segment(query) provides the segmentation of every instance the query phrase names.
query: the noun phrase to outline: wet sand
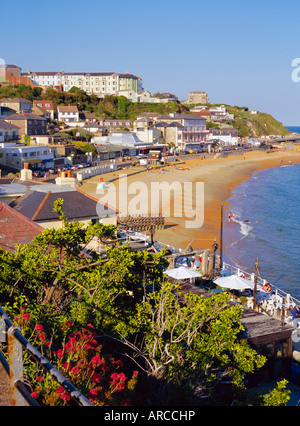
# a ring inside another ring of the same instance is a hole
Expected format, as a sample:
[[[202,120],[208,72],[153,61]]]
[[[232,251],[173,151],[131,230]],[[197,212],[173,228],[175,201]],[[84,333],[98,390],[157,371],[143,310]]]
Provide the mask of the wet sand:
[[[125,195],[126,188],[131,188],[133,195],[128,194],[127,198],[121,198],[121,205],[115,206],[123,212],[126,206],[136,207],[136,212],[141,214],[155,210],[165,212],[169,204],[167,194],[163,192],[162,202],[158,200],[150,190],[152,182],[159,184],[163,182],[170,184],[175,183],[193,182],[192,204],[189,213],[198,206],[197,212],[203,209],[199,194],[196,201],[196,182],[204,182],[204,197],[203,204],[204,220],[202,226],[187,228],[187,220],[194,220],[184,216],[184,207],[173,200],[170,217],[166,217],[166,224],[165,229],[156,232],[155,239],[178,248],[185,249],[190,242],[194,249],[211,248],[215,238],[219,245],[220,239],[221,205],[224,205],[224,218],[227,217],[228,200],[233,189],[243,181],[251,177],[253,173],[259,170],[293,163],[300,162],[300,153],[289,150],[277,150],[269,153],[261,151],[250,151],[243,155],[230,155],[225,158],[192,159],[170,165],[163,168],[153,169],[147,172],[144,166],[137,166],[94,177],[84,182],[80,189],[84,192],[98,199],[103,197],[97,193],[97,187],[101,179],[105,182],[112,182],[116,191],[116,197],[118,201],[120,194]],[[175,217],[183,210],[183,217]],[[127,175],[119,180],[119,175]],[[144,187],[146,191],[137,191]],[[196,224],[190,222],[191,227]],[[182,185],[182,192],[185,193]]]

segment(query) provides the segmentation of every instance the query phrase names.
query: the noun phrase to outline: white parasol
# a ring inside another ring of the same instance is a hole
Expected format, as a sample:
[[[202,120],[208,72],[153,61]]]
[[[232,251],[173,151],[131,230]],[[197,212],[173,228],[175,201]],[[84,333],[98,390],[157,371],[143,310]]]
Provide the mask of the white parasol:
[[[251,281],[247,279],[241,277],[237,275],[230,275],[232,276],[220,277],[214,279],[214,283],[221,287],[226,288],[233,290],[244,291],[242,290],[249,289],[254,289],[254,283]]]
[[[175,268],[170,270],[166,270],[165,272],[168,276],[179,280],[182,279],[187,279],[199,277],[202,275],[197,271],[181,266],[182,267]]]

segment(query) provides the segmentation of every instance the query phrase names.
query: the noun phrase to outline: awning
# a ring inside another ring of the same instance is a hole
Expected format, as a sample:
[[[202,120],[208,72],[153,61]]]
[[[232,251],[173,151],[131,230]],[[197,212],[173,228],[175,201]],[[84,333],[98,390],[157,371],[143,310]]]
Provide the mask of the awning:
[[[22,159],[23,163],[34,164],[40,163],[43,161],[40,159]]]

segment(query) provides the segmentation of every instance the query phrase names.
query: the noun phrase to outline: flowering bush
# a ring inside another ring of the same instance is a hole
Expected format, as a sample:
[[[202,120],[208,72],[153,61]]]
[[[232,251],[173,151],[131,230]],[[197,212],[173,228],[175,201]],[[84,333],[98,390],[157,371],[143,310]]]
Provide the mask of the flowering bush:
[[[132,371],[130,380],[121,369],[125,368],[122,360],[116,360],[110,355],[102,353],[102,347],[98,342],[94,327],[90,324],[80,332],[71,332],[72,325],[68,320],[62,328],[64,336],[61,348],[52,351],[52,342],[47,339],[42,324],[36,324],[31,334],[29,341],[40,350],[59,371],[82,393],[95,405],[130,405],[133,397],[138,378],[138,371]],[[70,395],[48,375],[42,375],[42,368],[37,364],[33,367],[32,362],[27,370],[32,389],[32,396],[42,405],[76,405]],[[30,320],[29,314],[23,313],[18,318],[19,324],[25,328]]]

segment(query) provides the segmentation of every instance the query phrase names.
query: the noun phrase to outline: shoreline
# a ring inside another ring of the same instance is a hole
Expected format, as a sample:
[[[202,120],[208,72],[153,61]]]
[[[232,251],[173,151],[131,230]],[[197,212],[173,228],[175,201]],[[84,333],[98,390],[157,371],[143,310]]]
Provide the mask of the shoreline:
[[[194,249],[206,249],[212,247],[215,238],[220,247],[221,204],[224,206],[224,221],[229,204],[229,199],[232,191],[240,184],[251,177],[254,173],[264,169],[290,164],[300,163],[300,153],[290,150],[274,150],[274,152],[267,153],[263,151],[250,151],[242,155],[230,155],[224,158],[191,159],[183,161],[185,170],[178,170],[178,163],[167,165],[164,173],[163,169],[154,169],[150,172],[145,170],[145,167],[138,166],[132,167],[127,171],[122,170],[94,177],[83,182],[80,190],[98,199],[102,198],[96,192],[97,185],[102,177],[104,182],[113,182],[118,195],[123,189],[118,186],[123,181],[118,179],[118,175],[127,175],[127,185],[138,183],[149,188],[152,182],[166,182],[170,184],[174,182],[204,182],[204,224],[199,228],[185,228],[185,222],[189,218],[181,217],[166,217],[165,229],[156,231],[155,236],[156,240],[175,247],[185,249],[190,243]],[[149,195],[139,193],[137,208],[150,206],[149,201]],[[133,202],[137,195],[128,198],[128,203]],[[193,207],[197,204],[193,193]],[[224,255],[227,247],[223,247]]]

